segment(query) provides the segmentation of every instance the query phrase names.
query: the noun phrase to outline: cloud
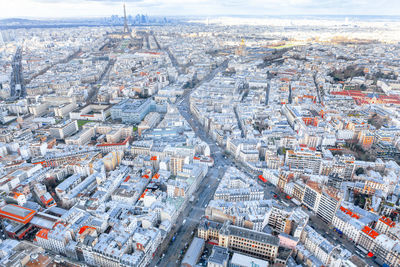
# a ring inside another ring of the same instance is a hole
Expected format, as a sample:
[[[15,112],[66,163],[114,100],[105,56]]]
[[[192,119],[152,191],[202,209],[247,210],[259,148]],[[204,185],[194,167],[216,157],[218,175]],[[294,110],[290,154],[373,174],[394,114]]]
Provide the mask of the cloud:
[[[106,16],[122,13],[122,4],[125,3],[129,14],[144,13],[150,15],[162,15],[166,16],[183,15],[187,16],[194,15],[212,16],[215,15],[290,15],[294,14],[305,15],[321,14],[342,15],[355,15],[359,14],[372,15],[386,15],[395,14],[400,8],[400,1],[386,0],[122,0],[13,0],[15,1],[4,0],[0,16],[7,17],[93,17]]]
[[[143,2],[147,0],[124,0],[126,1],[120,0],[67,0],[69,1],[61,0],[32,0],[32,2],[39,2],[51,4],[52,3],[67,3],[65,2],[74,3],[90,2],[109,3],[113,3],[113,4],[117,3],[121,4],[126,3],[134,3]]]

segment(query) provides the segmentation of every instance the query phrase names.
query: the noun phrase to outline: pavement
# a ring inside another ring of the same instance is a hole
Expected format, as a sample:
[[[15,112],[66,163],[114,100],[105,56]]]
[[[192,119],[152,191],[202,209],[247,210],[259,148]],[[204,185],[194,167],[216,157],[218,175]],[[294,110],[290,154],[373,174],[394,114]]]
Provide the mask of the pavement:
[[[309,222],[308,224],[325,238],[333,244],[336,245],[340,245],[350,251],[353,255],[357,255],[356,252],[356,244],[351,240],[344,235],[340,235],[340,234],[333,230],[333,226],[322,221],[319,217],[315,216],[312,212],[308,211],[307,212],[310,216]],[[366,258],[362,258],[368,265],[369,266],[380,266],[374,262],[371,258],[365,257]]]

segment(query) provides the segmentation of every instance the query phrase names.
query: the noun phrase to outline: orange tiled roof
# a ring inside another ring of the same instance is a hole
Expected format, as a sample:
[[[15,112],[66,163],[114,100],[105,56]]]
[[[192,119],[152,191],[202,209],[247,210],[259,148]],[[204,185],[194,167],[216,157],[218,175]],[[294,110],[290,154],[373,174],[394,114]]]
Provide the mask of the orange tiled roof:
[[[383,216],[378,220],[384,223],[390,227],[391,228],[395,226],[395,222],[393,222],[390,218]]]
[[[376,239],[377,236],[379,236],[379,233],[374,230],[368,226],[366,226],[362,229],[362,233],[363,232],[369,236],[374,239]]]

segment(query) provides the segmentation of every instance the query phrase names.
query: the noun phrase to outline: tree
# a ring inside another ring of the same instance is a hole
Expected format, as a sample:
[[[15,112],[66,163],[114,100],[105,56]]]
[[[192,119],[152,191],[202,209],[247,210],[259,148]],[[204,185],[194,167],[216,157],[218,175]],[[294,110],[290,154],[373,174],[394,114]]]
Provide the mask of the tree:
[[[355,172],[355,173],[357,176],[365,173],[365,170],[361,167],[359,167]]]

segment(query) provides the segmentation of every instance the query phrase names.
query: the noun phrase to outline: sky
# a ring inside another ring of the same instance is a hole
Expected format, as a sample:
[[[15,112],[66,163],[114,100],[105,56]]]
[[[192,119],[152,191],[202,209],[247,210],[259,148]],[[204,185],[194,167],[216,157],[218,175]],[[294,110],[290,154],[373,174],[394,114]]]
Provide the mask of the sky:
[[[219,16],[242,15],[262,16],[263,15],[400,15],[400,0],[127,0],[123,1],[113,0],[0,0],[0,18],[73,18],[106,17],[114,14],[123,15],[122,6],[125,2],[128,14],[135,15],[139,13],[151,16]]]

